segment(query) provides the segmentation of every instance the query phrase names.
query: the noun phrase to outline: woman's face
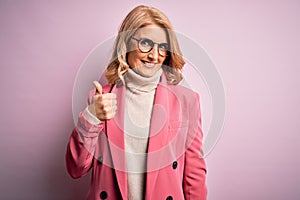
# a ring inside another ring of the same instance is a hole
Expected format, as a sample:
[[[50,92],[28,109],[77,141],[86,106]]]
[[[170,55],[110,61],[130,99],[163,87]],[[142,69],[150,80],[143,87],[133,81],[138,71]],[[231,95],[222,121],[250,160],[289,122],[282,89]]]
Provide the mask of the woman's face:
[[[142,76],[147,77],[151,77],[161,68],[162,64],[166,58],[165,54],[162,56],[163,49],[167,47],[167,36],[165,30],[157,25],[151,24],[139,29],[133,36],[130,40],[129,45],[129,49],[131,50],[127,55],[127,61],[129,65],[134,71]],[[151,46],[152,41],[154,45],[150,51],[145,53],[140,50],[141,49],[145,46],[146,50],[150,43],[150,47]],[[137,41],[141,39],[145,40]],[[140,45],[140,49],[139,48]]]

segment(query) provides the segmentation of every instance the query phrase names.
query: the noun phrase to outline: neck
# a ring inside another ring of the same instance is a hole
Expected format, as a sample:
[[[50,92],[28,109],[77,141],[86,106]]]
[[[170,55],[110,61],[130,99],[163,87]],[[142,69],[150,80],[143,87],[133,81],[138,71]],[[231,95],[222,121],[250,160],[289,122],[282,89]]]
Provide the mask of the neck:
[[[150,92],[156,89],[158,82],[159,84],[161,73],[162,75],[162,69],[160,68],[153,76],[149,77],[144,77],[138,74],[134,71],[131,69],[129,69],[124,77],[126,85],[127,88],[133,92],[136,93]]]

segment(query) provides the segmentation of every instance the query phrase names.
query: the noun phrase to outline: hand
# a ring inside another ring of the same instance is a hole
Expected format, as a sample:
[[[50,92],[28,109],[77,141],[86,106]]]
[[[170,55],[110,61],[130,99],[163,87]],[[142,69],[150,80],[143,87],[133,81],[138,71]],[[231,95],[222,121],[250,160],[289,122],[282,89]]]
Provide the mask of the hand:
[[[102,94],[102,87],[100,83],[96,81],[93,82],[93,83],[96,88],[96,92],[92,99],[92,103],[90,104],[88,108],[90,112],[94,115],[100,120],[102,121],[111,119],[115,116],[117,107],[117,103],[116,96],[114,93],[110,93]]]

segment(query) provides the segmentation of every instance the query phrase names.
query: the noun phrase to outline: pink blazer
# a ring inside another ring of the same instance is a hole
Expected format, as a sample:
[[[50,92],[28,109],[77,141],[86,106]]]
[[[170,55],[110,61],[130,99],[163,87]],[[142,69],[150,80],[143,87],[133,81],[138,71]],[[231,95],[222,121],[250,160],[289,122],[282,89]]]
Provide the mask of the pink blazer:
[[[150,132],[148,145],[145,196],[145,200],[180,200],[184,199],[199,200],[205,200],[207,195],[206,180],[206,167],[201,148],[203,135],[201,127],[201,121],[198,95],[190,89],[177,85],[168,85],[163,74],[156,90],[150,127]],[[111,92],[115,93],[117,97],[117,113],[114,118],[98,125],[92,125],[85,118],[82,113],[80,113],[77,125],[71,134],[66,153],[66,164],[68,172],[73,178],[78,178],[88,173],[92,169],[92,178],[90,188],[87,197],[88,200],[100,199],[127,199],[127,177],[125,160],[123,123],[124,115],[124,98],[126,87],[120,83],[114,86]],[[111,86],[108,85],[103,87],[103,93],[109,92]],[[89,101],[93,95],[96,90],[91,90]]]

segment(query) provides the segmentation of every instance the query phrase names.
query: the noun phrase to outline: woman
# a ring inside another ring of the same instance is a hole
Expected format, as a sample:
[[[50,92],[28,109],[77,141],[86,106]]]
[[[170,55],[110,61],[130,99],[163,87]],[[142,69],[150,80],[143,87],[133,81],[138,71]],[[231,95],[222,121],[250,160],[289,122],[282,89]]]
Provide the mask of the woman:
[[[115,42],[114,52],[110,63],[107,68],[106,75],[109,84],[102,87],[96,80],[94,84],[96,89],[91,90],[87,108],[79,114],[78,123],[71,135],[66,154],[67,171],[74,178],[79,178],[92,169],[92,179],[87,199],[130,199],[134,200],[145,199],[206,199],[206,168],[201,149],[202,145],[202,131],[198,95],[181,84],[183,80],[181,73],[184,62],[177,40],[169,21],[165,15],[157,9],[145,6],[138,6],[127,15],[122,24]]]

